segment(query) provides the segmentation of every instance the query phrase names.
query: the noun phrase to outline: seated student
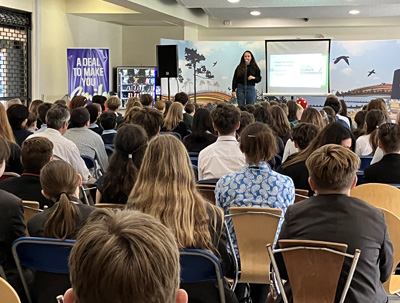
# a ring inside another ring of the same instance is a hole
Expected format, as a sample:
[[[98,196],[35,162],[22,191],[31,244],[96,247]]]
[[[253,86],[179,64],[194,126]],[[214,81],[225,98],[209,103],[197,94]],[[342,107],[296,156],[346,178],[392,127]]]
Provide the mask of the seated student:
[[[347,148],[338,145],[328,144],[314,151],[305,162],[310,176],[309,180],[311,188],[316,192],[315,196],[288,207],[279,237],[279,239],[305,239],[310,240],[343,243],[348,245],[347,253],[354,254],[355,249],[360,249],[361,253],[345,302],[352,303],[379,302],[390,302],[382,284],[390,277],[393,263],[393,249],[386,226],[384,215],[382,211],[361,200],[349,196],[357,181],[356,172],[360,164],[360,160],[358,156]],[[350,258],[345,258],[342,273],[339,280],[336,303],[342,290],[352,261]],[[288,279],[282,257],[277,255],[277,262],[283,279]]]
[[[110,96],[105,103],[105,105],[108,109],[108,110],[116,115],[116,121],[118,126],[123,122],[123,118],[122,114],[118,112],[121,105],[121,100],[117,97],[119,96]]]
[[[117,118],[114,113],[106,111],[102,113],[99,119],[99,121],[100,125],[103,130],[101,137],[104,143],[110,145],[114,144],[114,138],[117,132],[115,129],[117,125],[116,120],[118,119]]]
[[[340,101],[339,100],[336,95],[331,94],[327,96],[324,104],[324,108],[326,106],[331,108],[334,110],[335,114],[336,121],[343,125],[344,126],[349,129],[351,128],[348,118],[339,114],[341,107]]]
[[[240,126],[240,111],[233,105],[219,104],[211,113],[211,117],[213,121],[213,127],[218,133],[218,140],[204,149],[199,153],[198,166],[199,180],[219,178],[224,175],[238,170],[245,166],[246,162],[243,154],[236,139],[236,131]]]
[[[191,102],[188,102],[185,107],[185,112],[192,117],[194,117],[196,111],[195,104]]]
[[[99,117],[101,113],[98,109],[102,107],[98,104],[91,104],[87,106],[86,107],[86,108],[89,112],[90,116],[90,120],[89,129],[100,135],[102,134],[102,128],[98,126],[97,122]]]
[[[318,148],[327,144],[337,144],[354,150],[354,142],[350,130],[345,127],[338,122],[332,122],[323,129],[311,142],[308,147],[292,155],[279,167],[277,171],[292,178],[296,189],[308,189],[310,197],[313,193],[308,182],[309,175],[305,163],[310,154]]]
[[[38,121],[40,121],[40,128],[35,132],[37,133],[45,131],[47,128],[46,115],[48,110],[51,108],[52,104],[48,102],[44,102],[38,106],[37,112],[38,114]]]
[[[272,106],[270,110],[271,116],[271,121],[270,125],[272,129],[278,137],[282,139],[283,143],[283,145],[286,145],[286,142],[290,139],[291,135],[291,127],[283,110],[280,106]]]
[[[4,190],[15,195],[23,200],[37,201],[40,205],[40,209],[43,209],[45,205],[51,207],[54,203],[54,202],[44,197],[41,192],[42,188],[40,182],[40,171],[45,164],[52,160],[53,150],[53,144],[49,139],[42,137],[38,137],[36,138],[29,138],[23,142],[22,146],[21,161],[24,168],[22,175],[18,178],[10,178],[0,182],[0,189]]]
[[[92,214],[88,222],[79,234],[70,255],[69,264],[72,288],[65,293],[64,303],[100,303],[130,302],[141,303],[187,303],[187,294],[179,288],[180,278],[180,260],[178,247],[171,231],[150,215],[135,211],[114,211],[106,209],[99,209]]]
[[[144,156],[137,180],[128,199],[127,207],[152,215],[158,219],[173,232],[180,248],[196,248],[209,251],[219,258],[224,276],[231,269],[232,261],[226,246],[226,233],[223,223],[224,219],[222,209],[213,205],[204,199],[197,190],[194,175],[189,157],[185,148],[181,141],[174,136],[166,134],[155,137],[150,141]],[[212,302],[217,288],[213,282],[204,282],[200,284],[181,285],[189,293],[190,302],[207,303]],[[224,283],[226,303],[237,302],[237,299],[226,283]]]
[[[243,206],[279,208],[285,213],[287,207],[294,202],[295,190],[293,182],[290,178],[273,171],[267,162],[277,154],[278,150],[274,132],[265,124],[257,122],[249,125],[243,130],[240,140],[240,148],[245,154],[247,165],[239,170],[230,174],[221,177],[217,183],[215,190],[216,204],[222,207],[226,216],[230,213],[230,208]],[[268,286],[264,284],[250,284],[252,303],[260,302],[265,303],[268,292]],[[238,258],[240,257],[238,251],[236,238],[233,227],[232,220],[229,218],[227,222],[234,248]]]
[[[5,191],[0,189],[0,256],[5,273],[8,281],[18,293],[21,299],[24,293],[17,269],[12,255],[11,248],[13,241],[20,237],[24,237],[25,235],[24,213],[21,199]],[[0,177],[3,175],[6,161],[9,158],[10,150],[7,142],[0,136]]]
[[[79,198],[79,187],[82,183],[82,179],[73,168],[71,165],[61,160],[56,160],[48,163],[42,168],[40,178],[43,195],[56,203],[52,207],[36,215],[27,222],[28,229],[30,236],[65,239],[75,239],[78,232],[83,226],[90,214],[95,208],[91,206],[82,204]],[[62,274],[55,274],[37,271],[36,272],[32,290],[32,296],[37,303],[47,303],[54,302],[56,296],[63,293],[70,287],[69,276]]]
[[[19,104],[15,104],[7,108],[7,116],[13,132],[15,139],[16,143],[20,146],[21,146],[23,141],[30,135],[33,134],[27,130],[25,129],[29,114],[28,108],[23,105]]]
[[[132,116],[131,122],[132,124],[136,124],[142,127],[143,127],[147,134],[149,140],[151,139],[159,133],[164,119],[162,115],[158,110],[149,108],[144,108],[139,111]]]
[[[180,92],[174,95],[174,102],[178,102],[182,104],[184,109],[186,109],[185,108],[189,101],[189,99],[188,95],[184,92]],[[193,116],[189,114],[185,111],[183,110],[183,121],[186,125],[187,129],[191,130],[191,128],[193,124]],[[169,109],[170,108],[167,108],[167,112]]]
[[[144,107],[151,107],[154,100],[152,96],[153,95],[147,94],[142,94],[140,97],[140,102],[143,106]]]
[[[86,108],[82,107],[81,108],[77,108],[72,111],[70,121],[70,127],[65,133],[64,137],[70,140],[75,143],[78,148],[81,155],[86,155],[91,157],[97,160],[100,166],[105,173],[108,165],[108,158],[105,150],[103,141],[99,135],[88,128],[90,123],[90,116],[89,112]]]
[[[364,183],[392,183],[396,184],[400,183],[400,126],[393,123],[387,123],[380,125],[378,133],[378,145],[381,149],[383,153],[383,158],[379,161],[365,168],[364,175]]]
[[[178,102],[174,102],[169,109],[169,110],[164,120],[164,123],[162,128],[161,129],[162,132],[175,132],[179,134],[180,134],[181,138],[182,139],[191,132],[189,132],[187,126],[183,121],[183,108],[182,104]]]
[[[37,125],[37,116],[35,114],[31,113],[29,113],[29,114],[25,128],[27,130],[32,134],[38,130]]]
[[[160,111],[162,115],[163,114],[164,115],[166,108],[166,106],[165,101],[164,101],[158,100],[160,101],[156,101],[154,105],[154,108]]]
[[[96,195],[96,203],[105,203],[126,204],[130,192],[136,181],[143,157],[145,151],[147,147],[147,136],[143,128],[137,125],[125,124],[120,127],[115,138],[115,149],[110,159],[108,169],[105,175],[101,177],[96,181],[96,185],[98,188]]]
[[[189,153],[190,152],[199,152],[217,140],[217,134],[216,136],[212,125],[212,121],[210,113],[207,109],[200,109],[195,113],[194,117],[192,129],[192,133],[183,138],[183,142]]]

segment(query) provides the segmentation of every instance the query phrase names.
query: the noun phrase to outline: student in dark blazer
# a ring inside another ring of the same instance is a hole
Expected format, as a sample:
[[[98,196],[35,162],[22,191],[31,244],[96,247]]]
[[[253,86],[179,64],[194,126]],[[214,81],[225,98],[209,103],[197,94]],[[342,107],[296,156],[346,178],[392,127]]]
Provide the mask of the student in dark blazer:
[[[383,157],[380,161],[365,168],[364,175],[364,183],[400,183],[400,126],[393,123],[387,123],[379,126],[378,137],[378,146],[382,149]]]
[[[345,147],[329,144],[318,149],[310,155],[306,162],[310,177],[309,183],[317,195],[288,207],[284,222],[278,239],[296,239],[334,242],[348,244],[347,252],[353,254],[356,249],[361,249],[361,254],[345,302],[351,303],[372,302],[388,302],[388,297],[382,285],[390,276],[393,263],[393,248],[388,233],[383,212],[361,200],[349,196],[350,190],[357,183],[356,174],[360,161],[358,156]],[[336,296],[338,301],[346,279],[352,260],[345,257],[342,273],[340,277]],[[281,254],[277,254],[277,262],[283,278],[288,278]]]

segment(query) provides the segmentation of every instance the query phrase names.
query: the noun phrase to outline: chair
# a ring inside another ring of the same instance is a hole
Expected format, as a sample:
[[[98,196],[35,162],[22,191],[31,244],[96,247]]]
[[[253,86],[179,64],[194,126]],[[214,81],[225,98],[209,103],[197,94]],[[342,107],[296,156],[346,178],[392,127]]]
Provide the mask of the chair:
[[[386,184],[374,183],[369,183],[367,184],[363,184],[356,187],[351,190],[350,196],[360,199],[376,207],[386,209],[392,212],[396,215],[400,217],[400,190],[397,188]]]
[[[219,178],[213,178],[211,179],[203,179],[198,181],[197,184],[203,184],[216,185],[217,181],[218,183]]]
[[[353,260],[339,303],[343,303],[350,285],[360,253],[360,249],[356,249],[354,256],[346,253],[347,245],[339,243],[317,241],[299,240],[280,240],[278,245],[282,248],[272,251],[271,243],[267,245],[268,252],[284,303],[288,302],[275,258],[274,254],[278,253],[282,254],[285,265],[287,271],[294,302],[303,303],[321,303],[319,302],[331,303],[335,302],[335,296],[345,256],[353,259]]]
[[[269,284],[269,267],[270,261],[268,256],[265,252],[265,246],[269,243],[274,243],[275,238],[279,222],[281,218],[282,210],[274,208],[242,207],[231,207],[230,214],[225,216],[228,225],[231,218],[236,236],[240,259],[240,272],[238,269],[238,265],[234,263],[236,271],[234,286],[238,281],[241,283],[248,283]]]
[[[360,166],[359,170],[364,171],[366,167],[368,167],[370,164],[373,158],[373,156],[360,156],[361,163]]]
[[[34,216],[41,211],[43,210],[39,209],[39,202],[35,201],[24,201],[26,200],[22,201],[24,209],[24,216],[25,226],[27,226],[27,222]],[[26,236],[29,236],[27,229],[26,230]]]
[[[219,299],[221,303],[225,303],[225,296],[224,292],[223,279],[224,279],[222,269],[219,260],[212,254],[206,251],[198,249],[184,249],[180,251],[181,279],[181,284],[190,283],[196,283],[210,281],[216,281],[218,286]]]
[[[198,166],[198,159],[199,153],[197,152],[188,152],[190,160],[191,160],[192,165]]]
[[[385,215],[385,219],[389,234],[394,248],[393,259],[394,260],[393,265],[392,271],[393,273],[387,281],[383,285],[387,293],[391,294],[395,294],[400,297],[400,275],[396,275],[394,274],[396,267],[400,262],[400,217],[389,211],[383,208],[381,208]]]
[[[197,184],[196,186],[201,195],[210,202],[215,205],[216,204],[215,195],[215,189],[216,185],[204,184]]]
[[[177,137],[181,142],[182,140],[182,138],[180,134],[176,132],[162,131],[164,132],[160,132],[161,135],[165,134],[169,134],[174,136]]]
[[[20,299],[19,299],[18,295],[11,285],[5,280],[1,278],[0,279],[0,294],[1,302],[4,303],[20,303]]]
[[[119,209],[123,209],[127,206],[125,204],[121,204],[105,203],[96,203],[94,206],[97,208],[104,208]]]
[[[81,157],[84,161],[86,166],[95,179],[97,179],[104,174],[104,173],[99,165],[95,159],[89,156],[85,155],[81,155]]]
[[[114,150],[115,149],[111,146],[105,145],[105,150],[108,157],[109,157],[113,154]]]
[[[69,274],[68,259],[71,250],[76,240],[64,240],[33,237],[22,237],[14,241],[12,245],[12,253],[29,302],[32,303],[32,301],[27,283],[24,276],[22,266],[41,271],[50,273],[63,274]]]
[[[192,164],[193,173],[194,173],[196,183],[198,180],[198,168],[197,166]]]
[[[306,199],[309,198],[308,194],[308,190],[302,189],[295,189],[295,198],[294,203],[296,203]]]

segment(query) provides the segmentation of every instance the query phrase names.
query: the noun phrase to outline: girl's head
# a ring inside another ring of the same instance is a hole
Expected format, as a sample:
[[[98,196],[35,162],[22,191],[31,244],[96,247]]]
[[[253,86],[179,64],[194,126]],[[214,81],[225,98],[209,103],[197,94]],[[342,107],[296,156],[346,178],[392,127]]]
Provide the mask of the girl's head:
[[[259,122],[255,122],[245,127],[241,134],[240,141],[240,148],[245,155],[248,163],[253,163],[258,166],[260,162],[267,162],[273,158],[278,152],[278,148],[276,138],[271,129],[268,125]]]
[[[206,109],[200,108],[195,112],[193,122],[192,128],[192,132],[193,136],[203,137],[207,131],[211,133],[214,133],[214,129],[213,129],[211,116],[210,112]]]
[[[82,96],[74,96],[70,102],[69,107],[69,108],[71,112],[75,109],[81,107],[85,107],[88,103],[88,101],[86,97]]]
[[[174,102],[170,107],[164,121],[164,125],[168,131],[172,131],[175,127],[176,128],[179,123],[179,122],[183,121],[183,105],[179,102]]]
[[[241,63],[245,64],[248,65],[246,64],[251,64],[252,61],[255,60],[253,55],[251,51],[247,50],[243,53],[243,54],[241,58]]]
[[[0,136],[4,139],[11,142],[16,143],[15,138],[13,134],[11,126],[8,120],[8,119],[5,106],[1,103],[0,104]]]
[[[374,109],[367,112],[365,119],[366,131],[368,135],[378,128],[382,124],[390,122],[389,118],[383,111]]]
[[[300,122],[310,123],[314,125],[319,129],[317,130],[321,130],[324,128],[325,124],[324,124],[322,116],[320,112],[314,108],[309,107],[305,109],[302,115]]]
[[[286,115],[285,114],[283,110],[280,106],[272,106],[270,110],[271,114],[271,127],[275,132],[278,136],[282,137],[287,135],[291,128]]]

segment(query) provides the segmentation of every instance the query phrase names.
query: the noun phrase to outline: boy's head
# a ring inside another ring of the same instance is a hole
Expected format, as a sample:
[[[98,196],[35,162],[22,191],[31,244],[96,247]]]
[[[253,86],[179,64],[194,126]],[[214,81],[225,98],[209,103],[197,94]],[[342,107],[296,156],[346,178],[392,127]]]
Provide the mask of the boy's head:
[[[339,111],[340,111],[341,107],[339,99],[335,96],[335,95],[331,94],[327,96],[325,101],[324,106],[328,106],[332,108],[335,112],[336,115]]]
[[[180,279],[180,269],[179,250],[172,232],[152,216],[136,211],[115,211],[104,209],[99,209],[92,213],[87,223],[79,233],[69,259],[70,277],[73,290],[66,291],[65,302],[94,303],[102,302],[104,303],[123,302],[148,303],[146,302],[161,303],[186,302],[187,296],[185,292],[179,289]]]
[[[240,124],[240,112],[238,108],[233,105],[229,104],[220,104],[211,112],[211,116],[213,123],[214,127],[218,132],[219,135],[228,135],[233,133],[239,128]]]
[[[49,109],[51,108],[52,104],[48,102],[45,102],[41,104],[38,106],[37,112],[38,114],[38,119],[40,120],[42,124],[46,124],[46,115]]]
[[[22,145],[21,157],[21,161],[25,171],[33,172],[35,173],[39,173],[42,167],[46,164],[52,159],[53,153],[53,143],[48,139],[44,137],[36,137],[25,140]]]
[[[301,122],[294,127],[293,126],[292,134],[293,140],[296,146],[299,150],[304,150],[315,137],[317,136],[318,132],[318,128],[314,125],[310,123]]]
[[[310,176],[309,181],[312,189],[318,192],[323,192],[338,193],[349,190],[356,185],[356,172],[360,166],[360,158],[348,148],[335,144],[327,144],[317,149],[310,155],[306,161],[306,165]]]
[[[103,129],[104,130],[110,130],[115,129],[116,125],[116,122],[117,118],[114,112],[107,111],[102,113],[99,119],[100,125]]]
[[[98,103],[97,105],[94,104],[89,104],[91,105],[86,106],[87,111],[88,110],[90,117],[90,124],[95,123],[96,123],[97,120],[99,116],[99,108],[100,106]]]
[[[379,142],[378,143],[381,148],[385,154],[394,153],[399,153],[400,151],[400,126],[396,124],[392,123],[384,123],[386,124],[382,124],[379,128],[378,135]]]
[[[14,104],[7,108],[7,116],[10,124],[13,130],[18,130],[25,127],[29,114],[28,108],[25,106],[21,104]]]
[[[176,94],[175,93],[174,102],[180,102],[185,108],[185,106],[189,100],[189,99],[188,95],[184,92],[180,92]]]
[[[89,124],[90,119],[90,115],[88,110],[84,107],[74,109],[71,113],[70,122],[71,127],[73,127],[78,128],[83,127],[87,124]]]
[[[153,137],[159,133],[161,125],[162,125],[164,119],[162,115],[158,110],[149,108],[143,108],[132,116],[131,123],[136,124],[142,126],[145,130],[149,139],[149,140]]]

